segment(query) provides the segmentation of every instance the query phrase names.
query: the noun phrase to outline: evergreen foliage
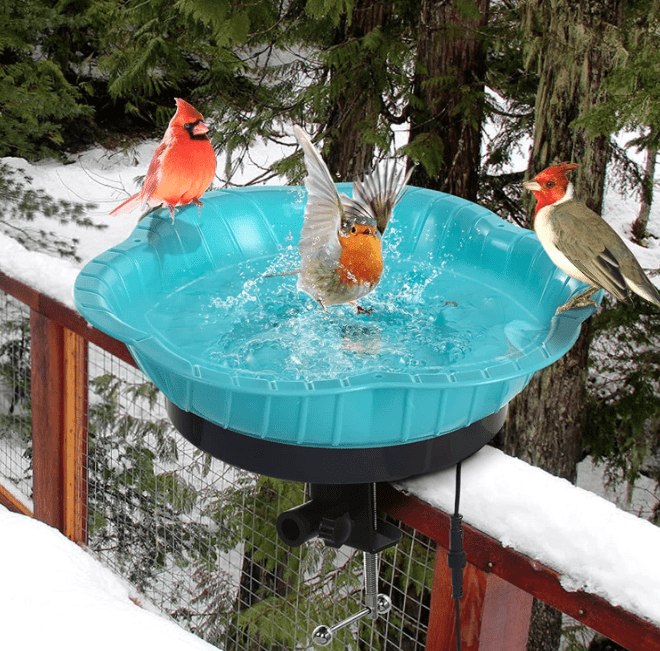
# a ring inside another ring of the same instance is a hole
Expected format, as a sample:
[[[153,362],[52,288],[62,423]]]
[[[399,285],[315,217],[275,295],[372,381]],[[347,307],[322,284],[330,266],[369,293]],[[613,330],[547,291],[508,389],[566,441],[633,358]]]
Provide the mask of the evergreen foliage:
[[[644,468],[651,454],[657,455],[660,444],[660,315],[654,307],[641,300],[635,301],[633,306],[617,303],[606,297],[604,301],[605,308],[593,317],[594,341],[590,354],[590,377],[585,435],[585,447],[595,460],[606,462],[609,477],[612,482],[624,481],[632,485]],[[653,476],[660,481],[657,469]]]
[[[618,64],[604,81],[603,90],[606,99],[577,120],[576,124],[586,126],[595,134],[608,136],[622,130],[640,133],[629,145],[642,149],[660,146],[660,83],[657,72],[660,67],[660,4],[650,0],[643,0],[627,5],[626,10],[626,24],[624,29],[616,33],[618,49]]]
[[[520,155],[522,144],[532,140],[535,117],[534,107],[539,80],[537,72],[529,67],[524,57],[525,37],[521,29],[520,3],[506,3],[493,4],[489,9],[489,20],[486,30],[487,42],[486,83],[489,90],[485,98],[485,118],[489,123],[492,135],[485,144],[479,180],[478,201],[500,216],[521,226],[526,225],[528,206],[523,202],[522,184],[524,172],[504,171],[510,169],[514,156]]]
[[[326,0],[322,3],[291,3],[278,16],[273,29],[250,34],[243,52],[251,54],[244,60],[251,68],[243,80],[249,102],[238,94],[228,103],[223,95],[216,93],[213,106],[218,118],[215,140],[219,151],[227,153],[227,176],[240,165],[247,148],[258,138],[279,142],[289,132],[291,123],[314,125],[324,139],[324,147],[331,171],[343,177],[342,166],[347,162],[333,157],[331,150],[349,136],[347,125],[355,122],[359,140],[356,145],[375,145],[386,152],[392,144],[391,124],[402,121],[400,106],[409,90],[410,81],[406,71],[411,61],[411,38],[405,34],[411,27],[411,3],[399,2],[378,3],[366,1],[350,4],[351,10],[344,14],[340,11],[346,4],[341,0]],[[304,173],[299,156],[277,162],[266,174],[282,174],[299,183]],[[378,10],[384,13],[376,17],[371,14]]]
[[[0,439],[16,440],[20,448],[24,448],[26,456],[31,454],[31,418],[30,414],[31,402],[30,325],[29,317],[17,310],[7,301],[4,305],[4,319],[0,324],[0,388],[10,395],[6,413],[0,412]]]
[[[83,90],[70,80],[56,55],[63,50],[57,46],[55,33],[65,33],[74,27],[63,10],[44,0],[26,0],[19,2],[0,0],[0,141],[0,156],[15,155],[32,159],[57,154],[64,143],[66,130],[77,128],[78,122],[92,115],[92,109],[83,103]]]
[[[89,410],[89,423],[88,532],[91,549],[108,554],[113,565],[138,588],[148,594],[163,592],[166,588],[158,583],[162,572],[177,567],[191,573],[214,569],[216,582],[224,577],[215,567],[219,552],[231,549],[232,536],[224,533],[223,524],[191,519],[190,514],[200,506],[200,496],[194,485],[175,472],[164,472],[156,468],[177,461],[178,451],[176,435],[168,419],[143,418],[131,414],[127,406],[139,404],[153,408],[160,394],[151,382],[131,383],[107,372],[91,380],[90,385],[95,397]],[[187,470],[203,473],[205,460],[201,452],[195,461],[196,467]],[[165,596],[165,603],[175,601],[176,585],[168,587],[174,593]],[[230,581],[224,576],[225,590],[229,589]],[[191,614],[180,612],[178,616],[182,619]]]
[[[243,649],[255,643],[262,649],[287,649],[306,645],[310,631],[299,623],[301,615],[306,621],[322,623],[326,620],[330,605],[339,618],[359,609],[361,583],[356,573],[360,560],[353,555],[338,563],[337,551],[323,546],[318,540],[292,549],[281,543],[276,530],[276,521],[279,514],[304,502],[304,485],[266,477],[245,476],[234,488],[224,491],[213,517],[234,527],[239,534],[244,553],[240,587],[227,628],[217,630],[216,637],[206,638],[228,651]],[[342,631],[331,645],[331,649],[351,648],[349,631]],[[337,594],[345,595],[338,604]]]

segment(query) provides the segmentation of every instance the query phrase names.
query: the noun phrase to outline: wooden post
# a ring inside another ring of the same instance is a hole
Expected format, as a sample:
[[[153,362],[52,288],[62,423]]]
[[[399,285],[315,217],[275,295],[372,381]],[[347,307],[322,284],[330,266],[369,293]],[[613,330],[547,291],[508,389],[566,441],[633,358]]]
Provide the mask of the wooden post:
[[[493,574],[484,572],[468,561],[463,573],[463,597],[460,602],[460,622],[462,651],[526,651],[533,597]],[[451,572],[447,564],[447,549],[437,546],[426,651],[453,651],[456,647],[456,631],[455,602],[451,597]]]
[[[495,575],[489,573],[483,609],[480,637],[480,651],[525,651],[527,647],[533,600],[532,595],[527,593]]]
[[[64,398],[64,458],[64,535],[77,542],[87,543],[87,483],[86,460],[87,456],[88,394],[88,342],[65,327],[64,332],[65,357],[64,362],[65,377]]]
[[[426,651],[453,651],[456,647],[456,634],[455,601],[452,597],[451,571],[447,563],[447,551],[438,545],[436,554]],[[462,647],[463,651],[478,651],[483,607],[488,576],[469,562],[463,572],[463,597],[460,601],[460,622]]]
[[[31,377],[33,454],[34,474],[34,516],[55,527],[77,542],[85,542],[86,476],[84,463],[86,446],[87,355],[87,341],[33,309],[31,313]]]

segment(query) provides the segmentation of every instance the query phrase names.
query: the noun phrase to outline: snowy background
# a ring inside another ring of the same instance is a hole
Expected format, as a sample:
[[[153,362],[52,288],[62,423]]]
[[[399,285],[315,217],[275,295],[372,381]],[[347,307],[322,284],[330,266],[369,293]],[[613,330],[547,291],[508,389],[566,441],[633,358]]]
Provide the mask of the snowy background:
[[[565,589],[585,588],[660,625],[660,529],[635,516],[648,517],[656,501],[654,481],[641,479],[629,505],[621,492],[609,491],[603,487],[602,472],[587,459],[580,466],[578,488],[487,447],[464,464],[462,512],[467,522],[561,572]],[[69,649],[106,649],[129,648],[190,649],[214,648],[153,613],[131,603],[132,589],[52,528],[0,508],[0,604],[2,639],[7,648],[38,649],[52,647],[53,640],[73,635]],[[6,235],[0,233],[0,270],[72,306],[72,286],[79,269],[96,255],[127,238],[134,228],[138,213],[109,219],[108,212],[137,189],[133,177],[144,174],[157,143],[151,140],[122,151],[94,149],[76,156],[66,165],[51,160],[32,164],[22,159],[6,158],[0,161],[32,178],[34,186],[57,198],[98,204],[89,216],[96,222],[109,225],[104,231],[60,227],[62,234],[81,239],[78,253],[83,262],[75,263],[27,250]],[[447,511],[453,505],[453,472],[449,471],[403,483],[402,488]],[[611,189],[607,190],[604,217],[626,239],[639,208],[636,197],[622,197]],[[231,183],[243,185],[260,173],[259,166],[278,158],[285,150],[272,146],[257,146],[251,153],[252,162]],[[651,239],[647,249],[629,244],[647,270],[660,268],[660,239]],[[649,230],[660,236],[660,208],[657,204],[652,211]],[[515,169],[525,169],[527,152],[522,150]],[[55,222],[46,219],[36,225],[52,230]],[[594,497],[593,492],[606,497],[609,501]]]

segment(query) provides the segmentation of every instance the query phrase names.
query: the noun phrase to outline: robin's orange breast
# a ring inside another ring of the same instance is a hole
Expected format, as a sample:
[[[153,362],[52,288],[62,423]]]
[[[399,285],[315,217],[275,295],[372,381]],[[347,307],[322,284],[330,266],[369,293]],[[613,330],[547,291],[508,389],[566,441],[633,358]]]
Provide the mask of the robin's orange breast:
[[[383,269],[383,265],[380,240],[376,235],[375,227],[364,224],[352,226],[351,232],[346,235],[340,236],[339,240],[342,247],[342,251],[339,261],[338,273],[341,282],[348,284],[366,284],[375,285],[379,282]]]

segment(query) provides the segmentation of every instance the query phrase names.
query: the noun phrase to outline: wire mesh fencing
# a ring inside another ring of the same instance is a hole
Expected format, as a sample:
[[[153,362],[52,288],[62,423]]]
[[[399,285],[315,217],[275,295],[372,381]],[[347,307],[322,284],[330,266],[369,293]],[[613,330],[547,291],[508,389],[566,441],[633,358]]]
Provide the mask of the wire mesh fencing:
[[[275,529],[278,514],[306,501],[305,485],[261,476],[227,465],[196,449],[174,430],[165,412],[162,396],[142,373],[92,344],[89,353],[89,437],[87,449],[88,499],[86,530],[89,547],[144,594],[144,598],[191,631],[225,651],[298,650],[314,648],[310,641],[313,629],[320,624],[332,625],[363,608],[362,554],[327,548],[316,539],[294,549],[281,542]],[[387,616],[354,624],[338,632],[328,649],[356,649],[421,650],[425,648],[435,545],[409,529],[398,546],[381,553],[380,590],[392,598],[393,608]]]
[[[9,492],[19,501],[27,506],[31,505],[33,490],[30,379],[30,311],[28,307],[10,295],[0,291],[0,482],[3,488]]]
[[[220,649],[235,651],[312,650],[312,632],[318,624],[332,625],[358,612],[364,604],[361,554],[328,548],[316,539],[294,549],[282,543],[276,532],[277,515],[306,501],[304,485],[261,476],[226,465],[197,450],[172,428],[157,388],[129,363],[126,347],[87,325],[73,310],[0,274],[0,503],[16,511],[33,514],[78,542],[87,541],[96,555],[143,594],[143,600]],[[329,649],[415,651],[438,646],[438,639],[452,632],[454,614],[450,597],[437,588],[431,612],[431,586],[445,582],[447,567],[435,553],[447,554],[448,515],[410,496],[388,502],[388,511],[405,522],[401,543],[381,553],[378,591],[389,596],[394,606],[386,616],[354,622],[337,633]],[[466,601],[465,620],[471,636],[473,620],[488,627],[482,638],[491,639],[503,613],[513,609],[521,618],[529,618],[519,594],[535,595],[578,619],[565,621],[565,648],[588,644],[593,635],[590,624],[632,649],[643,639],[644,648],[659,648],[660,628],[595,596],[558,588],[554,583],[556,572],[473,529],[473,554],[468,559],[480,593]],[[484,567],[484,550],[499,560],[492,573]],[[391,496],[392,487],[380,486],[383,496]]]

